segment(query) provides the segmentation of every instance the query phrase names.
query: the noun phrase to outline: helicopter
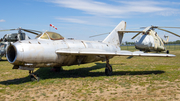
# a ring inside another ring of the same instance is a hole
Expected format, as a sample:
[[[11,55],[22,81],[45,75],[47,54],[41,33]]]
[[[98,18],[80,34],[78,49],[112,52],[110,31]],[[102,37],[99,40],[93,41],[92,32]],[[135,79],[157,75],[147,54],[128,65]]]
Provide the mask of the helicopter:
[[[146,27],[143,31],[143,33],[139,36],[135,42],[135,48],[141,50],[139,51],[149,52],[156,51],[154,52],[159,52],[166,51],[167,54],[169,54],[169,50],[166,50],[165,46],[163,45],[166,44],[167,44],[169,39],[169,36],[164,36],[166,39],[166,41],[159,37],[156,31],[154,30],[157,29],[158,29],[169,33],[174,35],[178,37],[180,37],[180,35],[174,33],[168,30],[162,29],[163,28],[180,28],[180,27],[166,27],[152,26],[148,26],[150,27]],[[137,34],[133,37],[131,38],[134,39],[137,35],[141,34],[139,33]]]
[[[16,29],[14,29],[0,30],[0,32],[7,31],[11,31],[18,30],[18,33],[5,34],[3,38],[0,39],[0,59],[1,61],[1,57],[6,56],[5,53],[6,55],[6,50],[9,45],[17,41],[26,40],[31,38],[27,36],[23,31],[31,33],[36,35],[40,35],[38,34],[43,32],[28,29],[24,29],[20,27]]]
[[[121,32],[128,33],[137,33],[136,35],[131,38],[132,39],[133,39],[139,35],[140,33],[141,35],[136,39],[135,44],[135,48],[141,51],[148,52],[159,52],[166,51],[167,54],[169,54],[169,50],[166,50],[165,46],[163,45],[166,44],[167,44],[169,39],[169,36],[164,36],[166,39],[166,41],[159,37],[156,31],[154,30],[157,29],[158,29],[169,33],[174,35],[178,37],[180,37],[180,35],[174,33],[168,30],[162,29],[163,28],[179,28],[180,30],[180,27],[164,27],[155,26],[151,26],[147,27],[140,27],[145,29],[141,31],[129,31],[125,30]]]

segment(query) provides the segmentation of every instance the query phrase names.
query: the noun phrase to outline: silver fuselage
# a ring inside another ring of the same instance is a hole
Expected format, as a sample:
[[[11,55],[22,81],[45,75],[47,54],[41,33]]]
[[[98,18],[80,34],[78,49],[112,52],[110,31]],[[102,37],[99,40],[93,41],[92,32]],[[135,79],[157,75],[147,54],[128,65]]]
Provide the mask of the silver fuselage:
[[[57,54],[56,52],[57,50],[66,49],[68,48],[69,50],[73,49],[82,49],[86,48],[91,49],[102,49],[108,51],[119,51],[120,49],[121,48],[115,45],[112,45],[100,42],[92,41],[72,40],[65,40],[67,39],[61,40],[57,40],[39,39],[35,39],[33,40],[25,40],[14,43],[8,47],[7,53],[7,58],[10,63],[16,66],[20,66],[36,68],[44,67],[63,66],[69,66],[71,65],[82,64],[97,61],[102,61],[106,60],[105,55],[69,55]],[[108,57],[110,58],[114,57],[112,56]]]

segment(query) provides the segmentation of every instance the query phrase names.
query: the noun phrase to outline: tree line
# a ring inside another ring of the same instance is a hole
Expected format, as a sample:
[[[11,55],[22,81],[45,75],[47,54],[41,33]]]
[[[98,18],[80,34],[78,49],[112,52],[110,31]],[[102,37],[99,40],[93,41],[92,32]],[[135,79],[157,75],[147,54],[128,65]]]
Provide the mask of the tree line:
[[[168,44],[180,44],[180,40],[175,40],[177,41],[168,42]]]

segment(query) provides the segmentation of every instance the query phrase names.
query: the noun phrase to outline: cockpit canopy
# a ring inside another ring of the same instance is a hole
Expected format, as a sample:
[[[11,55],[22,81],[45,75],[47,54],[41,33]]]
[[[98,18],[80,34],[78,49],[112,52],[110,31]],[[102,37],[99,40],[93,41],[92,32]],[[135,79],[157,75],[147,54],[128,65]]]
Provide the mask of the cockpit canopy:
[[[64,37],[57,33],[53,32],[47,32],[49,31],[45,32],[44,33],[37,36],[36,38],[43,39],[57,40],[63,40],[64,38]]]

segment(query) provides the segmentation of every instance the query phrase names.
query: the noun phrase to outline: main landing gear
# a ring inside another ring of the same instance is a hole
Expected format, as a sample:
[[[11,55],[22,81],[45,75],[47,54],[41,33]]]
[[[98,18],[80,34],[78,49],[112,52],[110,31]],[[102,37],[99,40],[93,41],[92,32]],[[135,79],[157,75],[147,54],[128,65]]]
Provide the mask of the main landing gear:
[[[36,74],[32,72],[34,71],[30,70],[29,69],[30,80],[33,81],[39,81],[39,76]]]
[[[112,75],[112,67],[109,63],[109,58],[110,57],[106,56],[106,63],[105,74],[108,76]]]
[[[166,53],[169,54],[169,50],[167,50]]]

